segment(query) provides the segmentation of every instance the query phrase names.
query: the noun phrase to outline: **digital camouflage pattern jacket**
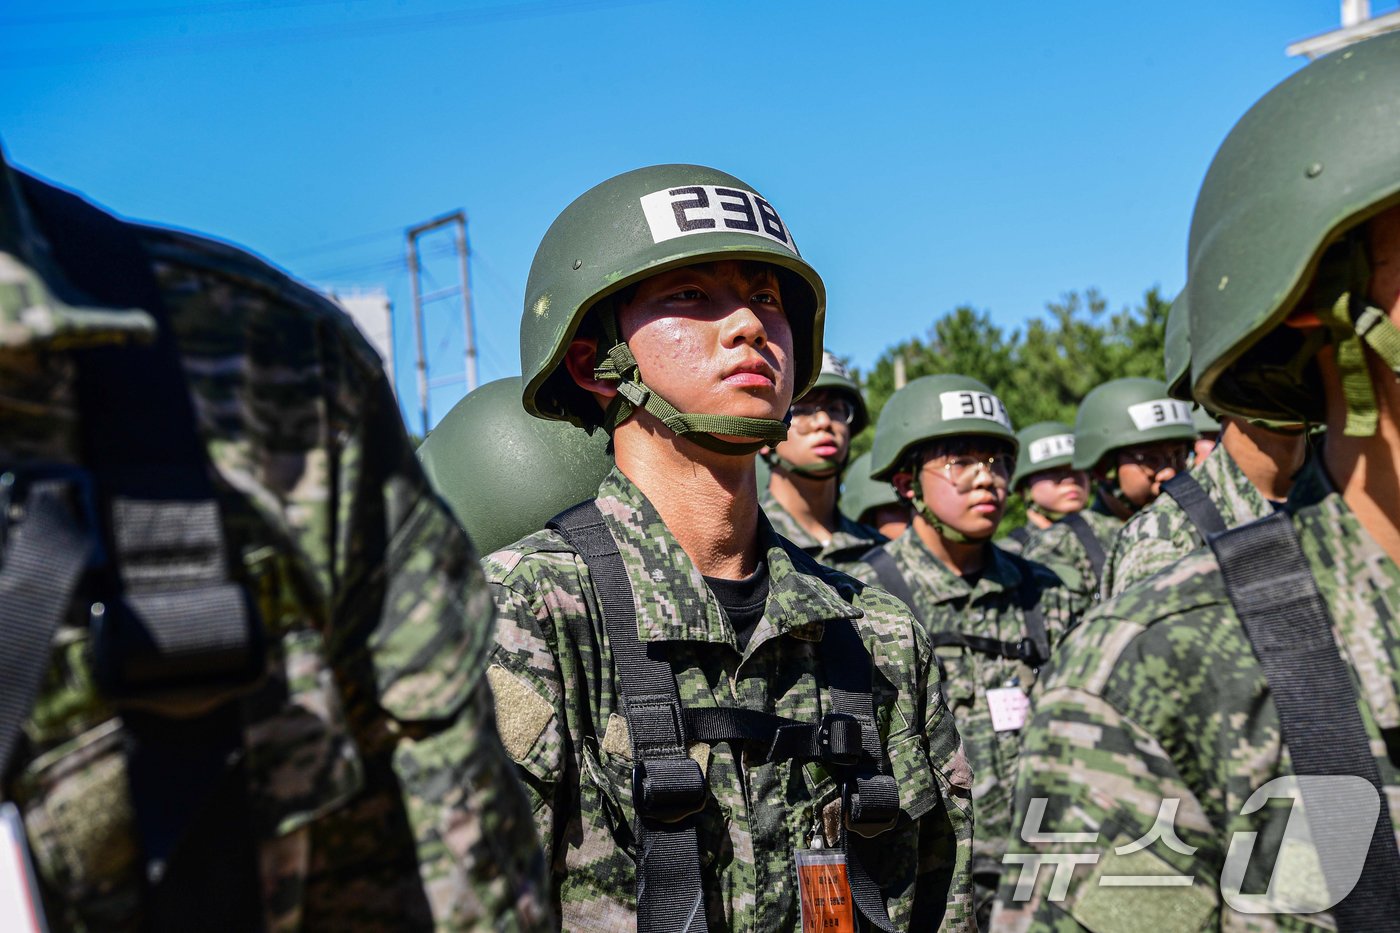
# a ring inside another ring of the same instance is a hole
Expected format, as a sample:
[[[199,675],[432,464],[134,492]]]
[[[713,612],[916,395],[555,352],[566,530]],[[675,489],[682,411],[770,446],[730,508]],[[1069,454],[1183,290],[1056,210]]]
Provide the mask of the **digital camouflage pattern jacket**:
[[[896,826],[877,838],[881,859],[868,867],[881,885],[893,923],[906,929],[970,929],[970,806],[966,768],[954,721],[941,699],[927,639],[903,606],[887,594],[813,562],[760,518],[760,539],[771,580],[767,607],[743,653],[716,597],[641,491],[616,469],[602,483],[596,500],[629,570],[641,640],[664,645],[686,707],[742,706],[814,723],[830,705],[829,687],[818,647],[825,627],[855,621],[875,660],[877,716],[903,811]],[[497,643],[489,673],[497,697],[499,730],[533,797],[538,828],[548,850],[562,923],[569,930],[625,930],[636,926],[631,747],[610,648],[588,567],[557,532],[545,529],[489,556],[485,568],[498,602]],[[793,930],[799,922],[794,851],[832,833],[840,812],[838,787],[819,764],[748,762],[729,746],[696,744],[691,753],[706,767],[709,795],[699,821],[707,916],[712,930]]]
[[[777,533],[823,564],[842,568],[854,561],[871,548],[886,541],[885,537],[872,527],[853,520],[837,510],[838,526],[830,541],[820,541],[799,523],[778,501],[767,487],[760,489],[760,505]]]
[[[1102,592],[1106,598],[1114,596],[1155,574],[1205,544],[1181,506],[1169,495],[1163,494],[1147,507],[1133,516],[1119,532],[1105,568]],[[1227,527],[1235,527],[1271,514],[1274,508],[1244,474],[1222,444],[1217,445],[1192,474],[1220,513]]]
[[[1085,833],[1092,841],[1027,843],[1018,835],[1012,851],[1029,855],[1077,854],[1097,861],[1075,867],[1064,898],[1051,897],[1052,864],[1043,863],[1029,900],[1015,900],[1019,869],[1008,864],[999,897],[998,931],[1092,931],[1319,930],[1332,928],[1329,920],[1300,915],[1239,913],[1222,900],[1220,881],[1230,847],[1258,835],[1240,891],[1264,893],[1274,872],[1289,893],[1322,885],[1316,854],[1308,846],[1279,846],[1291,808],[1287,798],[1245,817],[1241,809],[1256,789],[1293,771],[1268,683],[1227,595],[1212,551],[1202,549],[1095,610],[1061,645],[1024,741],[1015,812],[1025,834]],[[1393,820],[1400,816],[1400,778],[1383,738],[1400,728],[1400,570],[1361,526],[1314,458],[1295,483],[1287,507],[1352,674]],[[1185,886],[1117,886],[1099,884],[1101,877],[1163,875],[1194,879]],[[1043,798],[1043,820],[1025,817],[1030,804]],[[1147,838],[1137,850],[1114,851]]]
[[[1073,530],[1061,520],[1035,533],[1022,551],[1022,555],[1030,560],[1058,568],[1068,569],[1078,577],[1077,581],[1066,581],[1078,591],[1091,598],[1096,598],[1101,590],[1101,577],[1094,567],[1089,554]],[[1116,537],[1123,526],[1122,520],[1091,506],[1079,512],[1095,535],[1105,555],[1105,568]]]
[[[422,477],[379,361],[347,317],[330,302],[244,252],[187,234],[135,227],[170,316],[208,457],[236,580],[253,596],[266,627],[269,659],[262,681],[240,700],[251,825],[258,849],[266,926],[270,930],[548,929],[546,877],[525,799],[497,736],[484,668],[494,613],[473,549]],[[127,787],[124,720],[95,687],[89,661],[90,629],[72,621],[60,624],[44,681],[1,795],[21,808],[52,930],[145,930],[142,891],[147,872]],[[0,161],[0,439],[4,466],[78,462],[80,409],[76,402],[72,349],[117,343],[152,334],[155,321],[144,312],[73,306],[52,296],[61,274],[28,222],[11,175]]]
[[[1015,642],[1026,636],[1024,605],[1037,605],[1044,620],[1051,650],[1076,623],[1086,601],[1068,589],[1052,569],[1009,555],[996,545],[989,545],[990,561],[973,585],[954,573],[928,550],[912,527],[885,548],[904,577],[914,600],[914,608],[931,639],[951,633]],[[973,795],[976,817],[974,852],[977,871],[998,871],[1011,823],[1011,800],[1016,776],[1020,731],[995,731],[985,693],[990,689],[1015,686],[1034,698],[1040,672],[1019,660],[996,658],[955,645],[934,648],[945,674],[944,690],[973,770]]]

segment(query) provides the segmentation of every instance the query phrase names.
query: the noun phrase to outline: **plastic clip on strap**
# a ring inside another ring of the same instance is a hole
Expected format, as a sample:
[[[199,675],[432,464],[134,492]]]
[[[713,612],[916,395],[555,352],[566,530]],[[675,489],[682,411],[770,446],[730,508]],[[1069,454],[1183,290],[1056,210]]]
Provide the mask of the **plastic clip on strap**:
[[[1180,506],[1191,522],[1202,542],[1208,541],[1209,536],[1226,530],[1227,526],[1223,517],[1204,489],[1191,473],[1184,472],[1178,474],[1163,484],[1161,488]]]
[[[1341,932],[1395,930],[1400,913],[1400,856],[1380,774],[1363,721],[1349,668],[1338,650],[1332,621],[1287,513],[1278,513],[1209,538],[1228,593],[1268,683],[1296,776],[1354,775],[1365,779],[1375,788],[1380,805],[1364,867],[1354,889],[1331,910]],[[1333,892],[1347,880],[1334,877],[1353,847],[1345,832],[1357,823],[1338,812],[1339,802],[1312,782],[1298,782],[1305,814],[1327,816],[1308,822],[1324,877]]]

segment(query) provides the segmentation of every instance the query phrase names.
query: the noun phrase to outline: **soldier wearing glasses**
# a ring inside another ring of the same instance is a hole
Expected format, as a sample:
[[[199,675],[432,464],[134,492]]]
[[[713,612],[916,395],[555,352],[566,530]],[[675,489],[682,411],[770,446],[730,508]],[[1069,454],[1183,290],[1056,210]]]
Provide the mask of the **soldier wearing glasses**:
[[[917,379],[893,395],[882,412],[873,447],[871,476],[892,482],[899,496],[913,505],[913,523],[901,537],[864,555],[865,573],[908,604],[927,631],[945,675],[945,689],[974,772],[973,798],[978,820],[972,865],[979,918],[986,923],[1011,827],[1011,801],[1021,728],[1029,712],[1031,693],[1054,644],[1076,622],[1082,603],[1051,569],[1000,549],[991,541],[1004,512],[1018,443],[1003,403],[983,384],[965,376],[939,375]]]
[[[764,453],[772,471],[766,486],[760,489],[760,504],[777,532],[823,563],[835,566],[850,564],[874,546],[887,540],[879,531],[845,516],[838,507],[841,474],[849,458],[851,440],[868,424],[867,410],[859,388],[840,361],[827,350],[823,355],[822,369],[813,389],[790,409],[789,437]]]

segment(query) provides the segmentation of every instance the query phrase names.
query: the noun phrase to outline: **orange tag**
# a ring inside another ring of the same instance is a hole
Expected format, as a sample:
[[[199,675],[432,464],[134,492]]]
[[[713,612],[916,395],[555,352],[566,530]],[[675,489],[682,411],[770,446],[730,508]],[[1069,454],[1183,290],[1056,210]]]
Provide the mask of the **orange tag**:
[[[855,933],[854,912],[844,853],[838,850],[813,849],[796,851],[801,917],[801,930],[805,933]]]

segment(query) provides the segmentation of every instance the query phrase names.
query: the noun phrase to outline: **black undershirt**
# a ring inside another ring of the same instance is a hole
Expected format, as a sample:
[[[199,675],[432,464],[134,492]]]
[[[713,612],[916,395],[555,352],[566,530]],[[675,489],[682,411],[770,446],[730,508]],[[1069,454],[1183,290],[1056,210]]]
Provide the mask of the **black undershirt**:
[[[706,576],[704,580],[720,604],[735,631],[740,652],[745,651],[765,608],[770,587],[768,568],[766,562],[762,562],[751,576],[737,581]]]

